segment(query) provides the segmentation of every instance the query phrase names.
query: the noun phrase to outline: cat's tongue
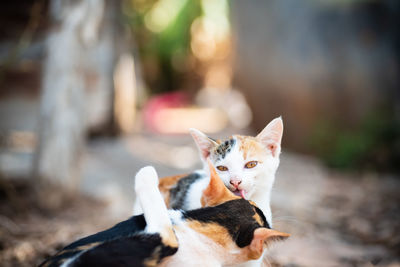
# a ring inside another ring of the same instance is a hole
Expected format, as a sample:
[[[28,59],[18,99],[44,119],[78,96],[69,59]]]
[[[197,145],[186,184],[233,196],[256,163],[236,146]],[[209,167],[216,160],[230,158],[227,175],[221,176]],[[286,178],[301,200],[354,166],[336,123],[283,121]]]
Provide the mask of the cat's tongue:
[[[240,196],[244,199],[246,199],[245,192],[244,190],[235,190],[233,193],[238,196]]]

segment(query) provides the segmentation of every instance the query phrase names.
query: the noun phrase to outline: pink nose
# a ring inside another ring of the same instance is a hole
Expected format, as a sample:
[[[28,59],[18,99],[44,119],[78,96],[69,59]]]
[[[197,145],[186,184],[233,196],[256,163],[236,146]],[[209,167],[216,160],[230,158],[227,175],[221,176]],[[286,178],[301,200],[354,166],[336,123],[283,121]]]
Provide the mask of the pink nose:
[[[234,186],[236,188],[240,185],[242,181],[236,180],[230,180],[230,184]]]

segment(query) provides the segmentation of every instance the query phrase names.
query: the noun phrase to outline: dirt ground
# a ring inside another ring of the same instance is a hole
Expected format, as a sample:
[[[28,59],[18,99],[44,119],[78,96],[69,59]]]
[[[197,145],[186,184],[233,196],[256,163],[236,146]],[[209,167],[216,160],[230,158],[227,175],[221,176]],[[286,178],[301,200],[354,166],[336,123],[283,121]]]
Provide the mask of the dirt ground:
[[[324,168],[314,159],[302,156],[289,154],[284,156],[277,177],[273,198],[274,228],[283,229],[292,234],[291,238],[270,251],[270,258],[272,263],[285,266],[400,266],[400,197],[399,192],[400,180],[395,177],[373,174],[351,174],[335,173]]]
[[[46,191],[46,197],[43,197],[43,192],[38,192],[33,185],[25,180],[1,180],[0,191],[0,258],[1,266],[36,266],[42,262],[45,258],[53,254],[67,244],[80,237],[108,227],[112,221],[103,216],[106,204],[91,197],[80,195],[70,195],[54,187],[41,189]]]
[[[283,151],[272,198],[274,228],[292,234],[288,240],[272,246],[268,252],[268,261],[271,266],[400,266],[400,179],[394,176],[369,173],[365,174],[356,173],[346,174],[333,172],[325,168],[315,159]],[[78,238],[111,226],[131,215],[133,198],[133,176],[140,167],[151,164],[155,166],[159,172],[160,176],[184,172],[198,167],[197,153],[190,138],[138,135],[119,139],[103,139],[91,142],[86,150],[83,165],[82,193],[72,196],[53,188],[38,192],[26,179],[0,180],[0,258],[1,266],[31,266],[39,264],[43,259],[62,247]]]

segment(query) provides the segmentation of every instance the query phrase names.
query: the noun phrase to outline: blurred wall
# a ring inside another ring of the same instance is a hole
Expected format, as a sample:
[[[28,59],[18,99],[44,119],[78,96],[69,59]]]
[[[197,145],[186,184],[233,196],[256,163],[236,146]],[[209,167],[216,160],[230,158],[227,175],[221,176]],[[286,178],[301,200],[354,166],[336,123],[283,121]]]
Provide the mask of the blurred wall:
[[[400,73],[399,68],[400,33],[397,21],[400,14],[400,2],[395,0],[377,1],[323,1],[271,0],[237,1],[231,1],[231,14],[235,45],[235,61],[234,84],[246,95],[254,113],[254,124],[258,131],[270,120],[277,115],[282,115],[285,123],[284,146],[307,151],[310,139],[321,123],[335,123],[346,129],[356,125],[372,112],[384,108],[393,111],[399,100]]]

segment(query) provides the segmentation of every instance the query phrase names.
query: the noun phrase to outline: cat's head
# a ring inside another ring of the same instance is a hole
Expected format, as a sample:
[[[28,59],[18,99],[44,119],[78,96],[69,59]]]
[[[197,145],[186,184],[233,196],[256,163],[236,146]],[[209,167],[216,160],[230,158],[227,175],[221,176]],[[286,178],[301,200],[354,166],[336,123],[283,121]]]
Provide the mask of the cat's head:
[[[281,142],[283,131],[283,120],[279,117],[273,120],[255,137],[235,135],[225,140],[219,140],[215,141],[196,129],[191,129],[190,132],[200,152],[203,163],[208,157],[216,167],[218,174],[226,186],[234,193],[247,199],[251,198],[256,188],[271,188],[275,173],[279,165],[279,157],[281,149]]]
[[[190,211],[187,212],[187,219],[194,219],[192,226],[197,230],[220,244],[226,250],[224,256],[225,264],[235,264],[259,258],[269,243],[278,240],[286,239],[289,234],[270,229],[267,221],[262,211],[258,208],[254,202],[247,200],[235,195],[229,190],[226,187],[218,175],[209,158],[207,161],[210,173],[210,181],[202,196],[201,201],[204,208]]]

